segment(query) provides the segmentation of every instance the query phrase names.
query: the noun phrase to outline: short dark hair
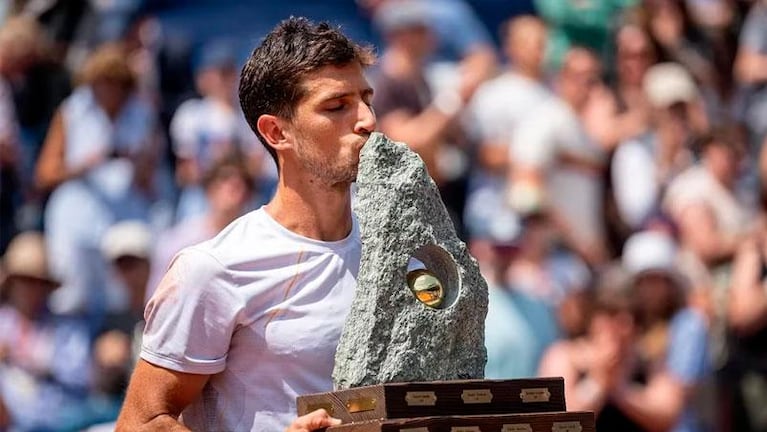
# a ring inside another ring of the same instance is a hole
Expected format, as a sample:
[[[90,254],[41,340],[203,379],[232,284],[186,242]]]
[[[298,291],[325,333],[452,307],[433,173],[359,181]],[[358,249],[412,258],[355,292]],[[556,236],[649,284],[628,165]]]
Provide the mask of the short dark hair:
[[[255,187],[254,183],[254,179],[249,170],[245,162],[246,158],[239,152],[233,152],[217,160],[202,174],[201,184],[206,191],[216,180],[224,178],[234,173],[242,179],[248,189],[252,191]]]
[[[277,25],[253,51],[242,70],[239,87],[240,103],[246,120],[277,164],[276,153],[257,130],[257,121],[262,114],[272,114],[291,120],[297,103],[305,96],[305,90],[302,85],[302,77],[327,65],[341,66],[356,62],[365,67],[375,63],[375,55],[371,46],[362,46],[353,42],[338,29],[326,22],[315,23],[305,18],[290,17]]]

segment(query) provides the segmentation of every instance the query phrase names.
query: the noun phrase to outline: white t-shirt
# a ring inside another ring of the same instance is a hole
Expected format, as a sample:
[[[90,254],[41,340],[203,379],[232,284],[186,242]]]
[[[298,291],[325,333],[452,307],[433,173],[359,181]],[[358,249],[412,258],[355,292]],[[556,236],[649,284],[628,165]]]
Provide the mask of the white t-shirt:
[[[152,364],[182,372],[212,375],[200,397],[183,411],[183,423],[195,431],[283,431],[296,416],[295,399],[298,395],[332,390],[332,374],[336,347],[353,298],[360,261],[361,245],[357,223],[348,238],[335,242],[324,242],[302,237],[281,226],[261,208],[236,220],[213,239],[183,250],[175,259],[147,306],[145,313],[146,322],[141,357]]]
[[[613,184],[614,196],[620,216],[624,222],[634,229],[638,229],[657,207],[661,190],[655,159],[655,148],[654,137],[643,136],[621,143],[617,148],[613,157],[611,177]]]
[[[564,156],[569,155],[596,165],[604,164],[606,157],[604,150],[593,140],[589,137],[582,123],[575,112],[560,98],[552,96],[529,111],[515,131],[510,150],[510,157],[518,164],[535,168],[546,173],[546,187],[550,204],[561,213],[582,236],[592,242],[604,238],[604,223],[601,212],[602,202],[602,180],[600,174],[573,168],[560,162]]]
[[[718,227],[722,232],[728,235],[738,235],[748,228],[749,214],[746,207],[735,194],[724,186],[702,165],[696,165],[679,174],[669,185],[663,200],[664,208],[673,216],[678,217],[688,207],[697,204],[707,205],[711,211]]]
[[[479,87],[470,105],[470,111],[476,120],[476,124],[483,143],[490,141],[506,144],[511,142],[513,134],[519,123],[533,107],[550,97],[551,93],[543,84],[516,73],[509,72],[492,79]]]

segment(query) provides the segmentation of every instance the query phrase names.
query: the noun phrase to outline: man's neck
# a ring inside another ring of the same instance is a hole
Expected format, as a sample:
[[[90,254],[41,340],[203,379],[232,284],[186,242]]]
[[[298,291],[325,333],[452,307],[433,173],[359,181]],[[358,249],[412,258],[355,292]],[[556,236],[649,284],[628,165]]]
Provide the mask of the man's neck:
[[[539,83],[543,81],[543,75],[540,69],[531,68],[515,67],[512,66],[510,69],[511,72],[519,76],[524,77],[530,80],[535,82],[539,82]]]
[[[281,225],[291,231],[302,236],[323,241],[337,241],[346,238],[351,231],[352,227],[351,197],[349,187],[332,188],[325,186],[319,186],[316,182],[308,185],[290,185],[281,177],[275,196],[266,207],[266,211]]]

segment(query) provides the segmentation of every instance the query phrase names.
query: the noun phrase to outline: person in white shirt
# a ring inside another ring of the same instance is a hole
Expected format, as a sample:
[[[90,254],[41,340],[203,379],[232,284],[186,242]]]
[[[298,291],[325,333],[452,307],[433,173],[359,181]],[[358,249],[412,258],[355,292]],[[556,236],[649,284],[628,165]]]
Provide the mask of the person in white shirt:
[[[273,184],[276,171],[269,161],[265,151],[251,131],[237,102],[236,93],[237,82],[236,57],[229,44],[222,40],[209,43],[202,47],[195,65],[195,80],[198,91],[202,97],[189,99],[178,107],[170,124],[170,136],[177,161],[176,172],[181,191],[176,212],[176,220],[180,222],[202,215],[208,210],[209,204],[202,182],[203,177],[215,163],[234,154],[245,162],[255,182],[253,186],[265,186]],[[262,197],[253,197],[256,201]]]
[[[303,18],[289,18],[272,30],[243,66],[239,97],[248,122],[277,163],[280,174],[276,194],[267,205],[234,221],[215,238],[179,253],[147,306],[143,347],[116,427],[118,431],[149,430],[191,430],[310,431],[341,423],[322,410],[294,419],[296,395],[332,390],[331,374],[336,346],[355,291],[361,245],[351,206],[351,184],[356,180],[359,152],[377,125],[371,105],[373,91],[363,75],[364,68],[375,60],[371,50],[355,44],[328,23],[315,24]]]
[[[504,51],[510,62],[508,69],[497,77],[482,84],[477,90],[468,107],[481,143],[477,150],[479,163],[472,173],[472,188],[465,208],[465,220],[471,239],[472,253],[477,254],[479,261],[488,261],[485,255],[494,256],[489,228],[502,216],[487,201],[502,203],[502,208],[506,209],[505,194],[508,174],[511,169],[509,154],[513,135],[528,112],[551,95],[551,91],[545,85],[543,63],[547,33],[545,23],[536,17],[524,15],[510,19],[503,27]]]
[[[601,80],[601,63],[593,53],[583,48],[572,48],[567,55],[555,81],[556,95],[539,102],[522,118],[512,137],[509,153],[514,169],[510,176],[509,200],[514,208],[521,212],[534,210],[540,206],[547,207],[557,223],[561,235],[569,246],[591,264],[597,265],[604,261],[606,254],[604,223],[601,210],[602,176],[606,159],[605,149],[594,138],[586,127],[583,117],[589,102],[596,92],[604,90]]]

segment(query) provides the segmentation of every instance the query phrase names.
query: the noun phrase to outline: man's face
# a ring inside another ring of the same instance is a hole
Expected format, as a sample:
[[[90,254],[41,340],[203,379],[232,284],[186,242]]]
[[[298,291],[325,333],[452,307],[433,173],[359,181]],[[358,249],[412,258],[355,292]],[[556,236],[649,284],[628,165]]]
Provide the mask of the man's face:
[[[566,88],[563,90],[571,95],[572,103],[577,107],[585,104],[593,88],[600,83],[600,66],[596,59],[588,55],[579,53],[569,57],[564,64],[561,74],[561,84]]]
[[[507,37],[507,44],[506,53],[518,68],[528,71],[539,71],[542,67],[546,48],[547,38],[547,34],[545,26],[541,23],[535,22],[527,22],[519,25],[519,27],[512,29]]]
[[[329,187],[346,187],[356,179],[359,160],[359,153],[370,134],[376,127],[376,118],[371,106],[373,91],[364,76],[362,67],[357,62],[342,66],[326,66],[306,76],[303,80],[305,95],[297,105],[294,111],[294,115],[285,128],[285,132],[291,136],[293,141],[293,152],[285,156],[295,159],[311,177]]]

